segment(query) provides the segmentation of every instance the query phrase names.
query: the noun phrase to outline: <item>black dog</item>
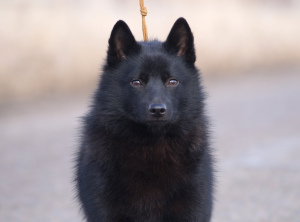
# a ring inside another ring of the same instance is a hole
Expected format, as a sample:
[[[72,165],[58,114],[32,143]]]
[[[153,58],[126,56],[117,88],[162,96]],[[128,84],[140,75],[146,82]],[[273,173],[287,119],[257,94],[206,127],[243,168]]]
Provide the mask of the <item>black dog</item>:
[[[213,180],[212,159],[208,139],[207,120],[204,114],[204,96],[200,83],[199,74],[194,65],[196,59],[193,36],[189,26],[185,19],[179,18],[172,28],[166,41],[137,42],[125,22],[119,21],[115,24],[110,37],[106,63],[103,68],[102,76],[89,113],[84,119],[81,148],[78,154],[76,179],[79,196],[87,221],[94,222],[210,222],[213,199]]]

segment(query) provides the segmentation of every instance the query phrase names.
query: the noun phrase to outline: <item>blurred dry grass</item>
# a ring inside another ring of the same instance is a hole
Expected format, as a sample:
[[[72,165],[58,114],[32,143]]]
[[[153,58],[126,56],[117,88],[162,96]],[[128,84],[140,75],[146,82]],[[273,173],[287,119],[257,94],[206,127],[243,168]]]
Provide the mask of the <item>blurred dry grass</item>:
[[[125,20],[138,40],[142,40],[141,21],[138,1],[115,0],[111,1],[98,1],[94,0],[86,2],[82,0],[72,1],[45,0],[37,1],[16,1],[2,0],[0,4],[0,102],[23,100],[53,93],[69,93],[95,86],[100,66],[104,59],[110,32],[115,22],[120,19]],[[205,74],[222,73],[236,73],[251,69],[270,68],[285,66],[296,66],[300,64],[300,4],[298,0],[290,1],[277,0],[271,1],[230,0],[226,1],[216,0],[190,0],[186,1],[172,0],[150,0],[145,2],[148,9],[146,20],[150,37],[164,40],[176,19],[181,16],[187,19],[194,33],[198,57],[197,64]]]

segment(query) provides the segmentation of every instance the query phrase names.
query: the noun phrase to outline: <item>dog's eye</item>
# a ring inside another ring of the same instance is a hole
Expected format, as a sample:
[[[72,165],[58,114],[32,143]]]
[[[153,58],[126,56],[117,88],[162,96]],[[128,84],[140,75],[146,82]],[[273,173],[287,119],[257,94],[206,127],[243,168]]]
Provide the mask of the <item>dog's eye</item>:
[[[176,79],[171,79],[168,81],[168,85],[174,86],[178,85],[179,81]]]
[[[137,87],[142,86],[142,84],[140,80],[136,79],[135,79],[131,81],[131,85]]]

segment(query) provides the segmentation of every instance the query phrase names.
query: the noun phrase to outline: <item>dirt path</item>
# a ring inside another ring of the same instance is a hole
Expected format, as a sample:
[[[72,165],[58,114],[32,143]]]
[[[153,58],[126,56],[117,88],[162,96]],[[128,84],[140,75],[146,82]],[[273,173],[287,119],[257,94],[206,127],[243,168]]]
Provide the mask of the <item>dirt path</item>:
[[[295,222],[300,221],[300,88],[300,69],[287,72],[281,71],[270,73],[251,73],[238,77],[226,77],[205,79],[205,85],[209,95],[208,102],[208,111],[212,120],[213,144],[217,158],[217,182],[216,203],[213,221],[218,222],[278,222],[286,221]],[[89,100],[86,95],[79,98],[67,98],[51,99],[32,104],[18,105],[0,110],[0,221],[14,222],[21,221],[42,222],[55,221],[81,221],[77,204],[73,197],[72,169],[74,153],[76,148],[79,118],[85,111]]]

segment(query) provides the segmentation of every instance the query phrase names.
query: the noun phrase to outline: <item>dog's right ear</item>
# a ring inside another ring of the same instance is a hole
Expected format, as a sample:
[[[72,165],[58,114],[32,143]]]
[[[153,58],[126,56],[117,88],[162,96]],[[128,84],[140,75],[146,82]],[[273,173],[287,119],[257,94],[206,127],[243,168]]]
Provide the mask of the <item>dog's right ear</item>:
[[[109,39],[109,46],[107,54],[107,62],[109,66],[113,66],[119,63],[122,60],[127,58],[125,57],[138,52],[139,52],[141,47],[136,41],[128,26],[124,21],[120,20],[114,25],[114,26]]]

